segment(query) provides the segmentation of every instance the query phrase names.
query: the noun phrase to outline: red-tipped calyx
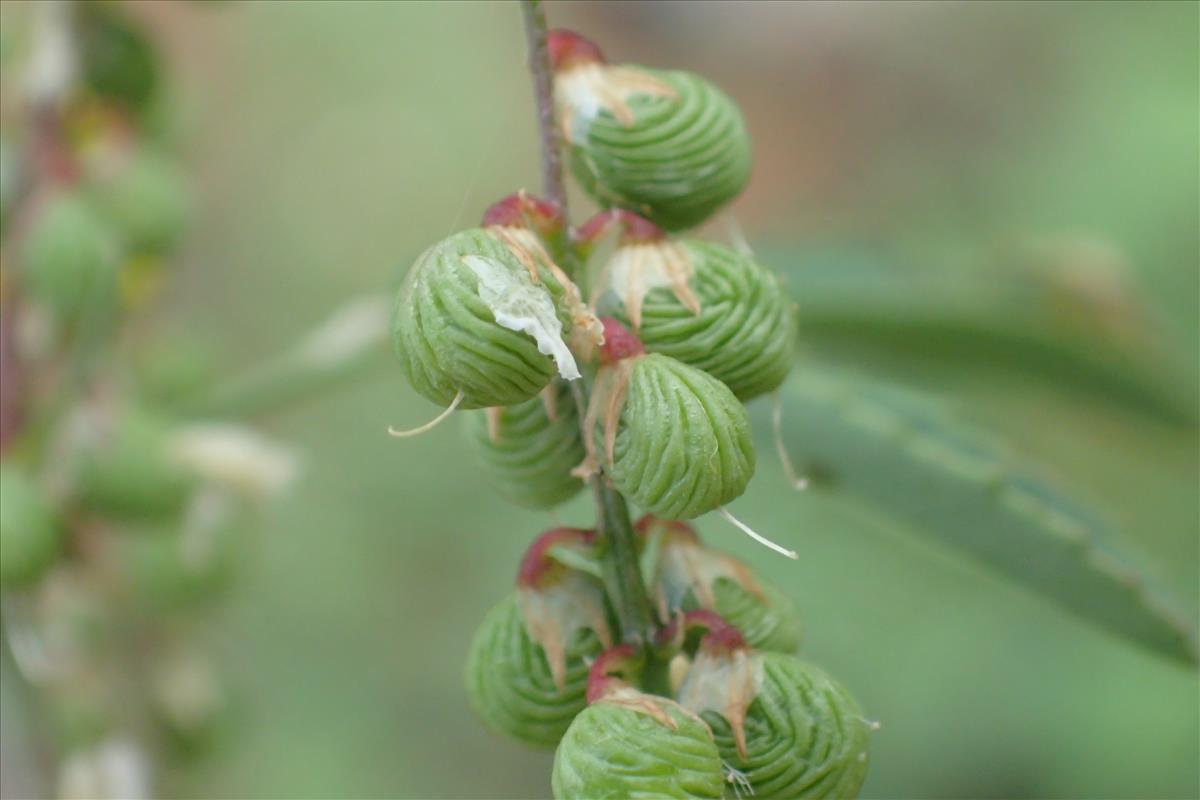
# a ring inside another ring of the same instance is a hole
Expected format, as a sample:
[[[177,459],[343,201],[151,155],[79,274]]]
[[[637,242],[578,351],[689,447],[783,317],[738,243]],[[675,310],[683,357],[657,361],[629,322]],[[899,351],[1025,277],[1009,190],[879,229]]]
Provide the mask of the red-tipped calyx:
[[[574,234],[575,241],[582,246],[590,248],[598,240],[614,228],[619,231],[619,244],[624,245],[653,243],[665,240],[666,234],[662,229],[649,220],[633,212],[623,209],[612,209],[596,214],[577,228]]]
[[[604,55],[596,44],[579,34],[565,29],[556,29],[549,32],[547,42],[552,67],[556,72],[570,69],[574,67],[589,64],[605,63]]]
[[[590,546],[595,534],[594,530],[562,527],[549,530],[537,537],[525,552],[518,570],[517,585],[523,588],[541,588],[568,570],[566,566],[555,560],[550,554],[550,550],[557,546]]]
[[[618,688],[630,685],[626,679],[630,669],[637,666],[640,654],[633,644],[622,644],[608,649],[601,653],[592,664],[589,670],[587,689],[587,700],[589,704],[596,702]]]
[[[540,234],[544,235],[563,230],[565,222],[561,208],[557,204],[528,194],[524,190],[507,196],[490,206],[483,215],[482,226],[495,226],[529,228]]]
[[[706,631],[700,643],[700,651],[712,655],[727,655],[739,650],[749,649],[749,645],[740,631],[715,612],[707,609],[697,609],[675,617],[659,634],[659,643],[665,645],[679,637],[681,629],[684,633],[697,629]]]
[[[602,364],[614,364],[624,359],[645,355],[645,349],[640,339],[620,322],[611,317],[602,317],[600,321],[603,327],[604,342],[600,348],[600,360]]]

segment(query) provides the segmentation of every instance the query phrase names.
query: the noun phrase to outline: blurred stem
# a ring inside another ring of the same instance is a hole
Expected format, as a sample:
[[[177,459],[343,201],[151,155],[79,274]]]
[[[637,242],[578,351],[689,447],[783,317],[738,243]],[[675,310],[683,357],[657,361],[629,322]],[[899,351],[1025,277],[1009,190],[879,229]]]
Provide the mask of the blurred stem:
[[[625,499],[605,481],[602,473],[598,472],[591,480],[595,499],[597,536],[605,587],[616,612],[624,640],[646,645],[647,674],[656,675],[662,672],[651,648],[657,632],[657,620],[640,569],[635,534]],[[560,142],[553,95],[553,77],[547,43],[547,24],[540,0],[522,0],[529,55],[529,66],[532,77],[539,121],[543,192],[545,198],[558,203],[567,219],[566,196],[560,152]],[[581,422],[586,418],[587,390],[574,381],[572,389]],[[662,689],[657,685],[647,688]]]
[[[264,415],[293,405],[326,389],[342,385],[385,362],[388,338],[388,302],[386,298],[372,295],[353,299],[334,312],[328,319],[300,339],[294,347],[255,367],[252,371],[222,381],[183,403],[176,410],[184,415],[229,418],[241,418]]]
[[[255,366],[253,370],[218,383],[198,396],[182,403],[176,410],[185,416],[230,419],[260,417],[293,407],[324,390],[347,384],[357,376],[369,372],[371,367],[384,361],[382,354],[378,359],[367,353],[337,365],[314,364],[287,353]]]

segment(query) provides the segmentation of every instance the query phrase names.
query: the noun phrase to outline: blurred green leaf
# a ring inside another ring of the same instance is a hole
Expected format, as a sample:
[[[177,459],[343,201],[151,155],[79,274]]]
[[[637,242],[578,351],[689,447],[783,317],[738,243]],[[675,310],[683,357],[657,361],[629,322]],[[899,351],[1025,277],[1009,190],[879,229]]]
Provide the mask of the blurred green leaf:
[[[1130,408],[1180,424],[1193,425],[1197,419],[1196,372],[1179,357],[1176,343],[1130,282],[1119,255],[1100,242],[1066,240],[1007,249],[985,268],[912,268],[872,253],[844,249],[800,256],[800,264],[787,272],[789,290],[800,306],[802,332],[807,340],[845,341],[910,352],[964,366],[998,366],[1075,385],[1095,395],[1111,397]],[[767,263],[796,263],[794,257],[767,259]]]
[[[963,552],[1062,605],[1080,617],[1170,657],[1194,664],[1197,658],[1194,624],[1178,611],[1144,571],[1139,569],[1103,519],[1013,465],[996,448],[987,446],[955,426],[936,405],[904,391],[807,364],[784,388],[784,442],[815,485],[843,491],[895,522]]]
[[[206,391],[198,392],[181,403],[180,412],[198,416],[250,417],[270,413],[310,398],[324,390],[339,387],[369,370],[388,364],[389,328],[389,298],[381,295],[366,295],[346,302],[324,321],[297,341],[290,349],[256,366],[252,370],[217,383]]]

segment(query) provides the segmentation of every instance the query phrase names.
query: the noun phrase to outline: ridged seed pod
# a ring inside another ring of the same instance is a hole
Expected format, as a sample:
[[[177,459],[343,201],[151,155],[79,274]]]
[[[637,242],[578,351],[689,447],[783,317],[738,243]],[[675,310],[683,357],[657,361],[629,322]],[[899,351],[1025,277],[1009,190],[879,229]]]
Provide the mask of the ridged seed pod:
[[[97,206],[123,237],[128,250],[140,254],[162,254],[172,250],[186,227],[189,211],[189,200],[183,175],[173,160],[159,153],[142,152],[135,155],[111,177],[98,184],[94,190]]]
[[[645,536],[659,536],[652,590],[662,619],[670,619],[677,613],[703,609],[714,611],[739,630],[754,649],[788,653],[795,652],[800,643],[801,629],[799,614],[791,598],[755,576],[748,566],[730,555],[705,546],[690,525],[677,521],[666,521],[647,516],[638,522],[638,531]]]
[[[119,251],[113,231],[99,216],[91,205],[78,192],[64,192],[50,198],[37,214],[24,242],[22,284],[30,296],[48,306],[63,320],[105,320],[117,302]]]
[[[702,370],[726,384],[739,399],[745,402],[780,387],[792,365],[796,332],[795,313],[777,276],[751,258],[719,246],[696,240],[664,240],[624,244],[616,250],[607,270],[618,304],[613,314],[632,327],[648,351],[665,354]]]
[[[61,548],[62,530],[49,504],[31,478],[15,464],[5,464],[0,467],[0,586],[6,589],[28,586],[42,577],[55,561]]]
[[[723,798],[723,773],[721,759],[710,732],[703,722],[669,699],[644,694],[626,685],[610,692],[579,712],[556,750],[552,776],[552,789],[555,800],[635,800],[641,798]]]
[[[727,95],[695,74],[679,71],[660,71],[637,66],[607,66],[595,45],[570,31],[552,31],[549,42],[556,73],[556,99],[573,173],[587,193],[602,206],[633,209],[670,231],[695,227],[740,193],[749,177],[751,166],[750,143],[741,111]]]
[[[86,3],[79,8],[78,33],[83,83],[102,100],[121,104],[133,111],[142,111],[154,97],[158,86],[159,56],[148,37],[119,7],[103,3]]]
[[[488,613],[471,643],[465,673],[465,681],[472,708],[492,730],[536,747],[554,748],[574,718],[585,706],[588,662],[600,653],[603,646],[593,630],[577,629],[566,647],[565,678],[562,687],[556,685],[544,650],[529,634],[515,593],[502,601]]]
[[[741,631],[752,647],[761,650],[792,654],[799,647],[801,634],[799,614],[792,599],[770,584],[759,584],[758,593],[753,593],[739,583],[728,577],[720,577],[715,580],[712,588],[714,601],[713,608]]]
[[[91,442],[80,458],[77,492],[81,503],[88,509],[117,519],[138,520],[162,520],[179,513],[195,485],[196,477],[171,454],[170,429],[168,424],[151,413],[131,407],[118,414],[107,430],[100,431],[95,441]]]
[[[690,519],[718,508],[741,495],[753,475],[755,460],[749,420],[743,406],[724,384],[703,372],[665,355],[637,353],[638,344],[633,354],[605,364],[599,372],[585,428],[593,432],[595,449],[602,456],[606,475],[621,492],[650,513],[666,519]],[[606,350],[619,339],[637,340],[616,322],[605,319]]]
[[[491,729],[536,747],[554,747],[587,700],[588,663],[612,642],[603,588],[597,578],[559,562],[560,552],[570,549],[577,557],[590,558],[595,533],[584,529],[558,528],[539,535],[525,553],[518,575],[516,594],[505,599],[488,614],[472,641],[464,677],[472,706]]]
[[[492,483],[509,500],[519,505],[536,509],[551,508],[571,498],[583,488],[584,483],[570,472],[584,460],[586,454],[580,429],[577,408],[566,382],[555,381],[538,397],[509,407],[485,409],[468,415],[469,433]]]
[[[208,606],[222,597],[229,586],[237,565],[238,544],[244,537],[245,531],[235,521],[227,520],[200,531],[165,529],[135,531],[121,541],[123,562],[135,600],[139,606],[160,613],[185,612]]]
[[[723,760],[743,777],[754,797],[780,798],[856,798],[866,776],[869,726],[849,692],[822,671],[787,654],[763,653],[748,656],[749,681],[739,687],[738,666],[718,666],[699,655],[680,690],[680,702],[703,717],[711,728]],[[720,699],[713,690],[718,678],[726,683],[730,694]],[[739,743],[738,725],[730,718],[745,713],[741,728],[744,741]],[[746,696],[746,686],[754,687],[743,713],[736,710]]]
[[[461,409],[507,406],[533,399],[557,375],[570,380],[579,376],[578,368],[563,336],[571,317],[558,307],[567,292],[561,280],[542,264],[534,264],[533,256],[485,229],[479,228],[456,233],[430,248],[416,260],[397,296],[392,337],[403,368],[415,391],[445,408],[459,399]]]

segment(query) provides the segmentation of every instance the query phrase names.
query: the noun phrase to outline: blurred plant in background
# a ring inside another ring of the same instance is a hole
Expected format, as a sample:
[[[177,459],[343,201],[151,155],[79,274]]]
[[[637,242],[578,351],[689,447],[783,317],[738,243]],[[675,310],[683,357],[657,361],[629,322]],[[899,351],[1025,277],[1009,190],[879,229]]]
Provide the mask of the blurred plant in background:
[[[209,749],[230,706],[225,682],[204,650],[209,614],[239,571],[262,504],[290,482],[297,465],[292,453],[248,426],[219,420],[192,406],[199,389],[217,379],[205,363],[170,352],[154,353],[142,329],[160,294],[192,211],[189,183],[173,154],[168,79],[153,41],[121,5],[50,0],[23,7],[24,18],[6,21],[3,138],[2,431],[0,546],[5,648],[22,679],[34,692],[31,725],[45,772],[30,794],[70,797],[143,797],[158,793],[161,772],[172,758],[197,755]]]
[[[1196,392],[1197,324],[1197,10],[1189,4],[579,4],[549,4],[556,23],[593,31],[621,59],[682,66],[707,75],[742,103],[757,150],[753,182],[735,210],[761,261],[780,267],[800,308],[801,381],[785,388],[781,425],[789,449],[818,490],[798,495],[766,474],[740,504],[759,526],[800,545],[801,562],[780,565],[735,541],[727,546],[805,610],[805,650],[844,679],[885,730],[874,738],[866,797],[1196,796],[1196,673],[1095,634],[945,553],[968,552],[1094,619],[1159,648],[1185,654],[1197,606]],[[98,4],[150,24],[167,41],[180,92],[158,95],[135,131],[188,152],[193,234],[161,287],[121,265],[127,307],[142,292],[142,310],[120,312],[119,360],[88,354],[83,374],[139,386],[138,399],[172,432],[182,420],[255,418],[311,453],[293,499],[259,520],[261,558],[242,552],[220,624],[180,637],[212,648],[238,698],[237,745],[204,762],[170,761],[159,791],[221,795],[526,796],[544,793],[549,763],[477,731],[457,681],[471,625],[512,582],[494,563],[513,563],[542,519],[480,502],[468,444],[444,433],[395,447],[379,434],[386,423],[422,407],[397,379],[358,367],[384,363],[378,300],[352,304],[332,333],[308,339],[298,332],[340,298],[368,290],[482,207],[478,200],[532,183],[536,157],[516,12],[507,4],[227,4],[216,14],[198,4]],[[19,185],[27,126],[21,81],[28,5],[4,3],[4,193]],[[15,700],[16,670],[4,661],[4,790],[37,773],[26,735],[40,715]],[[1145,572],[1160,574],[1187,613],[1131,605],[1119,587]],[[350,374],[361,376],[347,391],[278,413],[289,399]],[[37,444],[9,447],[30,484],[48,489]],[[762,400],[749,409],[765,453],[772,409]],[[4,275],[21,274],[5,207]],[[122,740],[108,739],[99,757],[130,762]],[[164,617],[140,599],[132,607],[155,630]],[[206,365],[225,361],[243,377],[218,381]],[[891,531],[932,532],[938,550]],[[584,520],[584,505],[571,501],[560,518]],[[1030,507],[1055,510],[1030,527]],[[1082,560],[1073,539],[1097,544]]]

